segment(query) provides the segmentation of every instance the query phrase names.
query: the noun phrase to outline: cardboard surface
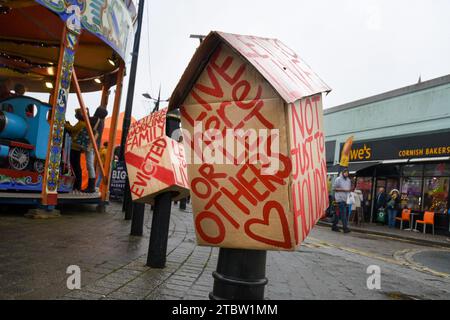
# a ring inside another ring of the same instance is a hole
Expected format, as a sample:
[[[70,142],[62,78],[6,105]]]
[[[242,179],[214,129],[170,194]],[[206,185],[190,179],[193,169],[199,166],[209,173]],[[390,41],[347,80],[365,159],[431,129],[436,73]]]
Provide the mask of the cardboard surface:
[[[287,104],[257,70],[227,45],[221,44],[196,82],[181,109],[181,114],[188,165],[188,175],[190,183],[197,240],[200,245],[267,250],[293,250],[306,236],[316,222],[324,213],[327,205],[326,180],[326,166],[322,114],[321,94],[292,104]],[[242,130],[254,129],[258,138],[241,139],[227,133],[227,129]],[[297,157],[307,146],[310,157],[305,168],[304,158]],[[268,159],[272,159],[271,166],[277,169],[267,175]],[[272,139],[264,139],[264,129]],[[265,161],[261,154],[266,155]]]
[[[183,132],[197,241],[201,245],[231,248],[269,250],[294,250],[306,237],[319,218],[324,215],[328,204],[326,165],[321,93],[330,90],[296,54],[277,40],[212,32],[198,48],[170,99],[169,109],[180,107]]]
[[[325,140],[323,124],[323,110],[321,93],[313,96],[304,98],[292,104],[287,104],[287,108],[289,131],[289,138],[290,152],[292,164],[290,200],[294,215],[295,243],[299,244],[303,241],[320,218],[324,215],[328,205],[327,170],[325,151]]]
[[[189,190],[186,169],[186,164],[183,144],[168,137],[165,134],[166,115],[167,109],[163,109],[148,116],[136,122],[131,126],[127,140],[125,157],[130,185],[132,200],[140,202],[153,204],[155,196],[163,192],[173,192],[173,201],[189,196]]]

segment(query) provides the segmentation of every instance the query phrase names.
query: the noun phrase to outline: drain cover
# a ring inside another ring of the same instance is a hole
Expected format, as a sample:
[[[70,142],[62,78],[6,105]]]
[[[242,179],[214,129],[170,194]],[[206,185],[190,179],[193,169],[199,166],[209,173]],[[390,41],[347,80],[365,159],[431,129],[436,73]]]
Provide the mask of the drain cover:
[[[413,255],[413,260],[421,265],[429,268],[436,271],[445,273],[450,274],[450,251],[433,251],[425,251],[419,252]]]

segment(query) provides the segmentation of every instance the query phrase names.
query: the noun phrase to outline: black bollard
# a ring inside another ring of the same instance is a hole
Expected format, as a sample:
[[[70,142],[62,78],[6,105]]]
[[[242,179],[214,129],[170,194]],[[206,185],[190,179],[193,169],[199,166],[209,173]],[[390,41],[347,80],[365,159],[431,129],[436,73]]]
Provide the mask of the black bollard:
[[[171,208],[171,193],[165,192],[155,197],[155,203],[153,213],[151,230],[149,247],[147,259],[147,266],[154,268],[165,268],[166,259],[168,236]]]
[[[214,283],[213,290],[209,295],[210,300],[263,300],[265,287],[269,280],[265,277],[266,263],[266,258],[267,252],[262,250],[254,250],[236,249],[220,248],[217,266],[217,271],[213,272]]]
[[[145,209],[145,204],[143,203],[139,203],[135,202],[132,206],[133,206],[133,210],[131,227],[131,231],[130,235],[135,236],[142,236],[143,234],[144,217]]]
[[[123,206],[122,210],[125,212],[125,216],[124,219],[126,220],[130,220],[132,219],[133,211],[133,203],[131,197],[130,188],[128,179],[127,177],[126,181],[124,193],[123,198]]]
[[[172,192],[165,192],[155,197],[151,230],[149,247],[147,261],[147,266],[155,268],[164,268],[166,260],[167,246],[169,226],[172,202]],[[166,122],[166,136],[171,137],[175,130],[179,128],[180,122],[179,109],[173,110],[167,113]]]
[[[182,210],[186,210],[186,202],[187,202],[186,198],[184,198],[180,200],[180,202],[179,209]]]

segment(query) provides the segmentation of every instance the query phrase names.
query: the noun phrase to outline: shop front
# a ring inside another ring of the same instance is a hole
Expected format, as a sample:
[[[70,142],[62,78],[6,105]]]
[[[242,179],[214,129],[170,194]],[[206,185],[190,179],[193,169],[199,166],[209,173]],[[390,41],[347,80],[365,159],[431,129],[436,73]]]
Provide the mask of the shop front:
[[[435,228],[437,233],[449,232],[449,195],[450,173],[450,131],[415,135],[379,140],[355,141],[352,147],[350,158],[349,171],[355,179],[356,188],[360,189],[364,196],[363,208],[366,221],[374,221],[376,217],[376,207],[375,200],[379,189],[383,187],[388,194],[393,189],[398,189],[401,194],[401,208],[408,208],[417,213],[422,214],[426,211],[431,211],[435,213]],[[329,168],[329,174],[336,174],[337,166]],[[343,143],[339,146],[342,150]]]

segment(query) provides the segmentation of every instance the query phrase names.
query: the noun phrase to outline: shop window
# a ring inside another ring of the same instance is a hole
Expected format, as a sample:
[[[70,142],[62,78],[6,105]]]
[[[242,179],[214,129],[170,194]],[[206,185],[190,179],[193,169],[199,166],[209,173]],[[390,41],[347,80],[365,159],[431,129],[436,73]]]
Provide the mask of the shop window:
[[[416,177],[421,177],[423,173],[423,165],[421,164],[413,164],[411,165],[407,165],[403,166],[403,176]]]
[[[437,164],[426,164],[425,167],[425,176],[433,177],[446,176],[450,176],[450,164],[446,163],[439,163]]]
[[[422,202],[422,178],[410,177],[405,177],[402,179],[401,192],[401,208],[406,207],[415,210],[420,211]]]
[[[372,178],[370,177],[358,177],[356,181],[356,189],[358,189],[362,191],[363,195],[363,201],[364,205],[369,206],[370,204],[372,188]]]
[[[432,211],[440,213],[446,213],[448,209],[449,183],[449,178],[445,177],[434,177],[430,178],[425,178],[424,193],[424,211]]]
[[[1,111],[9,112],[10,113],[14,113],[14,109],[12,105],[8,103],[3,103],[1,107]]]

